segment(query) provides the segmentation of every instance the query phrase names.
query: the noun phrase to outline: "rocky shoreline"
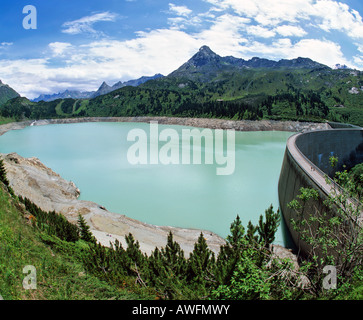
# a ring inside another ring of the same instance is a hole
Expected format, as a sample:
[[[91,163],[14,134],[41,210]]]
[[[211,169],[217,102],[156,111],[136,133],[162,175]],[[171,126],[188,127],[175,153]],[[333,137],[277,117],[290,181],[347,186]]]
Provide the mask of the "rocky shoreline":
[[[55,211],[61,213],[71,222],[76,223],[80,212],[90,226],[92,232],[98,241],[103,245],[108,246],[116,240],[120,241],[126,248],[125,235],[132,233],[135,239],[139,241],[141,250],[148,255],[157,247],[161,248],[166,245],[168,233],[171,231],[175,240],[179,243],[187,255],[193,250],[195,243],[202,231],[210,249],[217,253],[221,245],[225,243],[224,239],[210,231],[159,226],[144,223],[117,213],[110,212],[96,203],[90,201],[78,200],[80,191],[73,182],[65,180],[59,175],[44,165],[36,158],[24,158],[15,153],[8,154],[0,154],[0,158],[4,160],[4,163],[7,173],[8,180],[16,195],[20,195],[29,199],[44,211]]]
[[[218,129],[225,129],[223,130],[233,129],[237,131],[277,131],[304,132],[314,130],[323,130],[332,129],[328,123],[318,123],[291,121],[259,120],[261,121],[243,120],[229,120],[219,119],[197,118],[156,117],[84,117],[82,118],[75,118],[53,119],[30,121],[16,122],[0,125],[0,136],[10,130],[22,129],[28,126],[46,125],[53,124],[67,124],[93,122],[124,122],[147,123],[151,121],[155,121],[161,124],[188,126],[203,128]]]
[[[15,193],[29,199],[45,211],[55,211],[63,214],[70,221],[76,223],[79,212],[85,218],[97,240],[103,245],[108,246],[117,239],[126,247],[125,235],[132,233],[135,239],[139,241],[141,250],[149,255],[157,247],[165,247],[167,240],[167,236],[170,231],[187,256],[193,249],[198,237],[202,231],[211,250],[217,253],[225,240],[216,234],[209,231],[159,226],[148,224],[138,221],[117,213],[112,213],[95,203],[78,199],[80,191],[73,182],[67,181],[49,168],[45,166],[36,158],[24,158],[15,153],[9,154],[0,154],[0,158],[4,160],[9,182]],[[10,123],[0,126],[0,136],[8,131],[20,129],[34,125],[61,124],[87,122],[145,122],[156,121],[160,124],[168,124],[217,129],[234,129],[240,131],[284,131],[299,132],[313,130],[331,129],[329,125],[325,123],[280,122],[267,120],[259,121],[238,121],[215,119],[153,117],[106,118],[78,118],[29,121]],[[279,251],[284,251],[287,256],[293,257],[290,251],[281,247]]]

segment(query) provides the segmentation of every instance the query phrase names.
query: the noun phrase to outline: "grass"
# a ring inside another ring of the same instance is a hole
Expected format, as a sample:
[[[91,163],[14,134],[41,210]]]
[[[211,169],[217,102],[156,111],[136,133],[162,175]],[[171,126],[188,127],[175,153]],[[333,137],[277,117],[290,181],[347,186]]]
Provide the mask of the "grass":
[[[63,100],[59,103],[58,103],[55,109],[57,115],[61,116],[65,116],[67,115],[63,112],[62,107],[63,102],[64,104],[64,100]]]
[[[13,118],[7,118],[0,116],[0,125],[9,123],[17,121]]]
[[[120,288],[109,284],[92,275],[86,273],[79,258],[86,243],[82,241],[74,243],[63,242],[57,238],[52,240],[54,247],[45,244],[43,240],[48,239],[49,244],[49,236],[42,234],[32,226],[26,217],[24,208],[5,191],[1,183],[0,184],[0,294],[4,300],[106,300],[110,299],[125,300],[152,299],[153,297],[144,292],[136,292],[127,288]],[[36,267],[36,282],[37,288],[27,290],[23,288],[23,281],[27,274],[23,274],[23,268],[30,265]]]

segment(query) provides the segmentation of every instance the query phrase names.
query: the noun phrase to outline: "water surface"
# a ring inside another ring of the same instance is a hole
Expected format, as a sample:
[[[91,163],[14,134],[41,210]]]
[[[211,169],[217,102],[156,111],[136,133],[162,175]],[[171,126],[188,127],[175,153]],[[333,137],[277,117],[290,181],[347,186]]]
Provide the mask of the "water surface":
[[[24,129],[11,131],[0,137],[0,153],[16,152],[24,157],[35,157],[66,179],[74,182],[81,191],[80,199],[93,201],[105,207],[110,211],[126,215],[132,218],[151,224],[210,230],[225,238],[228,234],[231,222],[239,215],[246,227],[249,220],[257,224],[260,215],[272,204],[276,210],[278,206],[278,195],[277,186],[287,139],[293,133],[287,132],[236,132],[236,157],[235,172],[230,176],[216,176],[216,164],[184,165],[130,165],[127,159],[127,150],[134,143],[127,141],[127,135],[133,128],[140,128],[149,133],[149,124],[141,123],[80,123],[78,124],[60,124],[28,127]],[[190,127],[159,125],[159,131],[169,127],[181,134],[181,130]],[[277,235],[276,243],[284,244],[281,227]]]

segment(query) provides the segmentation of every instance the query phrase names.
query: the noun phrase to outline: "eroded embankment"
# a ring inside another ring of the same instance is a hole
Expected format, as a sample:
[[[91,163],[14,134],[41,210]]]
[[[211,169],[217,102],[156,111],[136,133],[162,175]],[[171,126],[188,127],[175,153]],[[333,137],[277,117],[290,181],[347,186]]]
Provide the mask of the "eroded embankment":
[[[61,212],[70,222],[76,222],[79,213],[83,215],[90,226],[93,233],[99,242],[106,246],[117,239],[125,246],[125,235],[132,233],[135,239],[139,241],[141,250],[149,255],[157,247],[166,246],[168,232],[172,232],[175,240],[179,243],[187,256],[193,249],[195,243],[202,231],[211,250],[217,253],[225,240],[219,236],[209,231],[150,225],[130,218],[120,214],[110,212],[95,203],[77,199],[81,191],[71,182],[66,180],[45,166],[36,158],[23,158],[16,153],[6,154],[0,154],[4,161],[9,181],[16,194],[28,198],[43,210]],[[31,125],[41,125],[86,122],[145,122],[156,121],[161,124],[180,125],[216,129],[233,129],[241,131],[288,131],[297,132],[330,128],[328,124],[267,121],[234,121],[214,119],[171,118],[159,117],[143,117],[133,118],[96,118],[62,119],[30,121],[0,125],[0,135],[10,130],[21,129]],[[283,254],[290,256],[291,253],[286,250]],[[279,248],[280,253],[284,248]]]
[[[5,155],[0,153],[0,157],[4,160],[5,167],[7,171],[7,176],[11,186],[14,190],[15,194],[20,195],[29,199],[42,209],[46,211],[55,211],[61,213],[70,221],[76,223],[79,213],[82,214],[90,226],[93,233],[100,243],[107,246],[117,239],[126,247],[125,235],[132,233],[135,239],[139,241],[140,245],[142,251],[148,254],[157,247],[165,247],[167,240],[167,236],[170,231],[173,233],[174,239],[179,243],[187,255],[192,251],[199,235],[202,231],[209,247],[215,252],[218,252],[220,245],[224,244],[224,240],[214,233],[207,231],[150,225],[127,217],[123,215],[110,212],[97,204],[92,202],[77,199],[80,192],[73,182],[64,180],[62,177],[45,166],[36,158],[24,158],[15,153]]]
[[[89,122],[135,122],[148,123],[151,121],[155,121],[161,124],[188,126],[203,128],[218,129],[233,129],[239,131],[278,131],[301,132],[316,130],[322,130],[331,129],[328,123],[316,123],[292,121],[284,121],[264,120],[258,121],[242,120],[238,121],[219,119],[195,118],[156,117],[85,117],[83,118],[49,119],[47,120],[27,121],[10,123],[0,126],[0,135],[1,135],[10,130],[21,129],[31,125],[65,124]]]

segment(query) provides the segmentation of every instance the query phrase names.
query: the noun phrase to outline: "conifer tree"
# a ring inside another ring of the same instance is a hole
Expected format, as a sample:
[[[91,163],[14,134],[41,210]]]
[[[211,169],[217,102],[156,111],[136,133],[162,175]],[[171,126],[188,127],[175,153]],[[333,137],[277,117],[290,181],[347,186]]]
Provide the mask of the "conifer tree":
[[[249,243],[254,244],[258,243],[259,241],[259,236],[257,235],[255,235],[258,229],[258,227],[253,225],[250,220],[247,227],[247,231],[246,236],[245,236]]]
[[[231,249],[232,250],[236,252],[241,249],[242,244],[242,240],[244,236],[245,232],[245,228],[243,226],[240,218],[238,214],[236,218],[232,223],[230,229],[231,234],[227,236],[227,242]]]
[[[80,231],[80,238],[83,240],[87,242],[96,243],[96,240],[92,233],[91,234],[90,228],[86,222],[84,218],[81,214],[78,214],[78,224]]]
[[[10,186],[10,184],[7,178],[6,171],[4,164],[3,159],[0,159],[0,181],[5,185],[8,190],[9,193],[14,197],[15,195],[13,190]]]
[[[184,299],[191,296],[190,290],[186,283],[187,262],[184,256],[184,252],[176,241],[174,241],[171,231],[168,235],[166,247],[160,250],[156,248],[147,259],[147,263],[143,275],[147,278],[148,284],[154,287],[162,298],[167,299]]]
[[[261,244],[267,249],[268,249],[275,239],[275,234],[278,228],[280,221],[280,217],[279,210],[277,210],[276,214],[273,210],[273,207],[271,204],[270,207],[266,210],[265,211],[265,217],[266,221],[264,223],[262,214],[259,219],[259,224],[257,228],[258,233],[260,237]]]
[[[7,180],[5,167],[4,164],[3,159],[0,159],[0,181],[1,181],[7,186],[9,186],[9,181]]]
[[[109,258],[112,262],[112,268],[114,272],[122,275],[131,274],[130,269],[130,260],[127,255],[126,251],[121,244],[117,238],[114,243],[110,242],[111,249],[109,252]]]
[[[139,242],[134,239],[133,235],[130,232],[125,238],[127,245],[126,254],[128,258],[130,261],[130,270],[134,270],[134,272],[136,272],[141,271],[138,269],[143,269],[145,265],[146,261],[146,257],[141,253]]]
[[[148,278],[155,284],[157,283],[156,279],[161,277],[164,273],[165,269],[163,263],[162,257],[161,255],[161,251],[156,247],[154,251],[151,254],[148,260],[148,273],[149,271]]]
[[[193,252],[191,252],[188,261],[188,282],[192,284],[196,291],[200,291],[203,296],[207,294],[207,288],[214,284],[214,280],[215,258],[214,254],[209,248],[202,232],[199,237],[197,242],[195,243]]]
[[[176,241],[173,240],[173,235],[170,231],[167,239],[167,243],[166,247],[161,249],[161,255],[164,261],[164,263],[174,275],[181,275],[185,273],[186,265],[186,260],[184,256],[184,252]]]
[[[216,277],[217,281],[221,284],[228,284],[232,276],[236,266],[240,259],[244,245],[246,241],[244,236],[245,230],[242,224],[239,216],[237,215],[236,219],[232,223],[230,229],[231,234],[227,236],[227,243],[221,246],[218,256],[216,266]]]

